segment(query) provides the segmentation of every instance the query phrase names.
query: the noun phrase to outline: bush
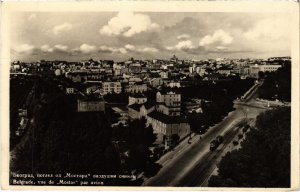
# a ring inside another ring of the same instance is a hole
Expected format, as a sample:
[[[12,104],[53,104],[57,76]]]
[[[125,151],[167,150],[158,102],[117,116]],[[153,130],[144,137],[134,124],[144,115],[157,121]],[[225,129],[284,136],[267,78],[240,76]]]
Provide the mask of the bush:
[[[243,135],[241,134],[240,135],[239,133],[238,138],[240,141],[243,137]]]
[[[239,142],[235,140],[234,142],[233,140],[233,145],[236,146],[240,143]]]

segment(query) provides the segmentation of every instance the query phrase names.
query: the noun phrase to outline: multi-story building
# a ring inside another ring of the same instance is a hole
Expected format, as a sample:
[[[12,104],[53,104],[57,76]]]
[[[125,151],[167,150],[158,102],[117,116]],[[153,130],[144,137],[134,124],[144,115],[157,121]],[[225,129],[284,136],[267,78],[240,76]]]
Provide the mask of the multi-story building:
[[[83,82],[87,80],[87,73],[85,72],[69,72],[64,74],[66,75],[65,76],[70,79],[74,82],[78,83],[79,82]]]
[[[170,72],[165,70],[163,71],[162,71],[158,74],[162,77],[160,78],[169,78],[170,74]]]
[[[203,77],[203,80],[208,81],[215,81],[219,80],[219,75],[214,73],[210,74],[205,75],[204,79]]]
[[[163,79],[158,77],[159,78],[154,78],[149,81],[149,84],[153,87],[157,87],[163,85]]]
[[[196,69],[196,73],[201,76],[204,76],[206,72],[206,69],[202,67],[197,67]]]
[[[157,104],[156,109],[157,111],[162,113],[166,115],[173,116],[180,116],[181,110],[181,94],[179,94],[169,91],[171,92],[157,92],[156,96],[156,100]]]
[[[168,149],[171,145],[173,135],[177,135],[179,137],[179,141],[190,134],[190,126],[187,121],[184,117],[178,117],[170,116],[153,111],[147,115],[147,124],[151,124],[153,128],[154,132],[157,136],[157,138],[156,143],[160,144],[164,144],[166,149]]]
[[[240,76],[241,72],[241,69],[238,67],[234,67],[231,71],[232,74],[239,74]]]
[[[180,86],[180,82],[170,81],[167,85],[167,86],[172,88],[176,87],[179,88]]]
[[[154,62],[150,64],[149,67],[151,69],[160,69],[161,65],[161,63],[159,62]]]
[[[133,95],[129,95],[129,100],[128,105],[137,104],[142,104],[147,102],[147,97],[145,95],[141,94],[131,94]]]
[[[138,77],[132,76],[128,79],[128,81],[129,85],[139,83],[143,82],[142,81],[142,79]]]
[[[75,93],[75,89],[72,87],[66,87],[65,92],[66,90],[66,94],[74,94]]]
[[[109,93],[113,93],[120,94],[122,91],[122,87],[120,82],[103,82],[102,85],[102,94],[105,95]]]
[[[142,69],[141,66],[141,64],[137,63],[133,63],[135,64],[130,64],[128,68],[130,74],[131,73],[135,73],[133,74],[137,73],[140,73]]]
[[[274,61],[279,60],[287,61],[291,60],[291,57],[272,57],[267,59],[270,61]]]
[[[147,84],[146,84],[142,82],[138,82],[134,84],[129,84],[129,85],[126,89],[127,92],[132,93],[142,93],[147,91]]]
[[[181,112],[181,108],[180,103],[179,104],[170,106],[168,106],[164,104],[157,104],[156,109],[157,111],[166,115],[173,116],[180,116]]]
[[[176,93],[172,91],[167,92],[161,91],[159,92],[157,92],[156,97],[156,102],[158,103],[162,103],[166,105],[170,106],[174,105],[175,106],[179,103],[181,102],[181,94]]]
[[[262,72],[271,72],[276,71],[283,66],[279,65],[259,65],[255,64],[257,65],[251,65],[249,69],[250,76],[258,78],[256,77],[258,77],[258,73],[261,71]]]
[[[249,75],[250,71],[249,73],[250,69],[249,71],[249,66],[243,66],[241,67],[240,68],[240,74],[241,76],[245,76]]]
[[[283,66],[279,65],[262,65],[260,66],[261,70],[261,71],[266,72],[266,71],[273,72],[271,71],[276,71]]]
[[[222,67],[218,69],[217,72],[218,73],[222,75],[223,75],[227,76],[231,74],[232,68]]]
[[[105,103],[102,99],[98,99],[95,98],[91,99],[78,99],[77,102],[77,112],[105,112]]]

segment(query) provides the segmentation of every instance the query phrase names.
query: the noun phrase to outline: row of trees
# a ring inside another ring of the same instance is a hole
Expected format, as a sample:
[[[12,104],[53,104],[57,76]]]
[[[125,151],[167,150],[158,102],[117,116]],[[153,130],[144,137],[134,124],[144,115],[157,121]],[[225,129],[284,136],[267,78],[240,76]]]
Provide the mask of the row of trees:
[[[233,110],[233,100],[245,93],[253,84],[254,80],[253,79],[239,80],[234,80],[226,81],[222,81],[215,83],[209,83],[203,84],[196,86],[183,88],[182,92],[184,99],[191,98],[199,98],[207,101],[201,101],[202,113],[198,113],[194,112],[188,114],[188,120],[192,131],[196,133],[201,134],[207,131],[208,127],[217,123],[221,121],[229,112]]]
[[[270,110],[260,114],[257,118],[255,128],[251,128],[249,132],[246,135],[246,139],[241,144],[242,149],[230,151],[224,156],[219,165],[218,176],[212,176],[209,182],[209,186],[214,187],[290,187],[290,180],[291,142],[291,111],[290,107],[284,107],[273,110]]]

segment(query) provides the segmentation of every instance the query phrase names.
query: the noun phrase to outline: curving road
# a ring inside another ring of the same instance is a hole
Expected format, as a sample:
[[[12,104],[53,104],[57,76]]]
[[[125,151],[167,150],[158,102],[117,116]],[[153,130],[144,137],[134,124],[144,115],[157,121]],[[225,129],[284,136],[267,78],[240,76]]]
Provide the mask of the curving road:
[[[236,110],[232,112],[221,122],[215,126],[210,128],[208,132],[201,136],[196,136],[193,140],[192,144],[185,143],[174,151],[162,158],[162,160],[158,161],[162,166],[161,170],[153,177],[146,179],[143,185],[146,186],[199,186],[210,176],[212,171],[215,169],[216,165],[220,159],[223,151],[227,144],[231,142],[238,130],[236,128],[238,123],[245,118],[250,119],[255,119],[258,114],[267,109],[262,106],[258,107],[256,103],[252,108],[251,104],[255,103],[256,93],[257,87],[248,97],[246,101],[235,105]],[[210,153],[209,147],[209,143],[219,135],[224,135],[224,147],[221,149]]]

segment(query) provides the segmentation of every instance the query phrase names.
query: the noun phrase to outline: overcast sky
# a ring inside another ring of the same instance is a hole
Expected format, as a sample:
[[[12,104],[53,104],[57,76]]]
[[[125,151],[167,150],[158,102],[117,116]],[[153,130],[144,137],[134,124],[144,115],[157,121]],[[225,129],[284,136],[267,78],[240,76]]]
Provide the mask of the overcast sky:
[[[36,61],[41,59],[50,60],[58,59],[62,60],[79,61],[87,59],[110,59],[121,61],[133,57],[139,59],[168,59],[174,54],[181,59],[200,59],[224,57],[229,58],[265,58],[275,56],[291,56],[290,15],[277,13],[180,13],[118,12],[85,13],[79,12],[68,13],[38,12],[19,12],[11,15],[11,60]]]

